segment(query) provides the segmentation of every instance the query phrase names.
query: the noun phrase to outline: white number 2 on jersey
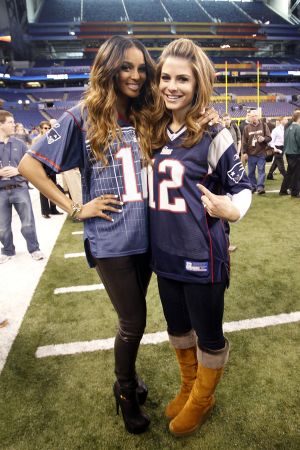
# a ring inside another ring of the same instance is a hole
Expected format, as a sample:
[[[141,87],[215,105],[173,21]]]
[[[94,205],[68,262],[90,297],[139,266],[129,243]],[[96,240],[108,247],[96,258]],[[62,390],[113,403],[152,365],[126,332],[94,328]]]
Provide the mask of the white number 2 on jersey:
[[[166,173],[167,168],[171,169],[170,170],[170,179],[161,181],[158,188],[158,206],[159,210],[162,210],[176,212],[186,212],[186,203],[184,199],[180,197],[175,197],[170,204],[169,197],[169,190],[181,187],[183,184],[184,167],[179,161],[170,159],[165,159],[159,163],[158,168],[158,172],[162,173]],[[148,168],[149,200],[149,206],[154,209],[156,208],[156,204],[154,200],[153,181],[153,170],[150,165]]]

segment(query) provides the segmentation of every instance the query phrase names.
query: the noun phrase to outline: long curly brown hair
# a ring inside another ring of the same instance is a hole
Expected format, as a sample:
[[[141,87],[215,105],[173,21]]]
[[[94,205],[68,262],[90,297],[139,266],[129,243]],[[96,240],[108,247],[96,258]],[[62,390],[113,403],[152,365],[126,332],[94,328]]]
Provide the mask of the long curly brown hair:
[[[106,154],[111,143],[116,140],[120,143],[122,136],[117,122],[116,105],[118,94],[116,79],[123,63],[126,51],[132,47],[136,48],[142,52],[144,56],[146,71],[146,80],[138,97],[130,100],[128,113],[128,117],[133,126],[135,127],[141,150],[142,155],[145,159],[149,160],[151,144],[151,117],[155,99],[156,92],[155,85],[155,65],[148,52],[141,42],[121,36],[113,36],[101,45],[95,58],[93,65],[91,69],[89,85],[84,95],[82,103],[82,108],[87,112],[87,138],[90,142],[91,148],[97,160],[101,160],[105,165],[107,161]]]
[[[161,75],[163,65],[168,57],[176,57],[185,59],[190,62],[196,81],[195,95],[190,109],[187,114],[185,120],[187,131],[182,143],[184,147],[189,148],[199,142],[202,137],[205,127],[199,126],[199,121],[209,103],[213,88],[215,73],[212,63],[202,49],[189,39],[182,38],[173,41],[165,47],[158,62],[156,74],[156,85],[159,86]],[[153,149],[160,148],[165,145],[168,140],[167,131],[167,125],[171,122],[172,116],[171,111],[167,110],[161,94],[156,97],[155,108],[152,117],[153,126],[152,137],[152,145]]]

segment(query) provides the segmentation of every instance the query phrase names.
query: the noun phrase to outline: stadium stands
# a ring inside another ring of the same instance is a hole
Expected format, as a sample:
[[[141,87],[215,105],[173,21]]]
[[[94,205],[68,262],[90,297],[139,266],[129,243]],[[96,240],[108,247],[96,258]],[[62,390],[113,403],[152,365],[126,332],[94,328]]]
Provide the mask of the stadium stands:
[[[289,103],[281,102],[264,102],[260,105],[262,109],[262,114],[264,117],[268,117],[291,116],[295,110],[295,106]],[[247,108],[254,108],[258,107],[256,102],[247,102],[242,110],[236,108],[237,104],[232,102],[228,102],[228,112],[232,117],[236,118],[245,117]],[[212,105],[218,112],[221,116],[226,113],[226,108],[225,103],[213,103]]]
[[[239,6],[248,14],[254,19],[260,23],[265,23],[268,21],[273,24],[287,24],[287,22],[277,14],[270,9],[270,8],[260,1],[254,1],[252,2],[239,2]]]
[[[124,20],[125,16],[125,11],[121,0],[84,0],[83,5],[83,21],[87,22],[90,21],[117,21]]]
[[[22,110],[7,108],[5,108],[9,111],[14,115],[15,122],[19,122],[23,124],[25,128],[30,129],[38,125],[41,121],[46,120],[48,120],[37,110],[30,110],[26,111]]]
[[[1,90],[0,93],[0,98],[6,101],[7,102],[13,102],[17,103],[19,99],[20,100],[24,101],[29,99],[28,98],[26,94],[22,93],[23,92],[19,89],[14,92],[6,92],[5,90]]]
[[[257,95],[257,88],[255,87],[236,87],[228,86],[228,93],[230,93],[239,96],[250,96]],[[221,87],[214,88],[214,90],[220,95],[225,94],[225,87],[219,88]]]
[[[125,21],[162,22],[171,20],[181,22],[196,22],[247,23],[251,22],[264,23],[268,21],[273,24],[287,24],[287,22],[261,1],[245,2],[217,1],[202,0],[198,2],[190,0],[165,0],[161,2],[158,0],[147,0],[147,4],[137,0],[83,0],[81,9],[81,0],[75,0],[62,1],[58,0],[51,0],[43,3],[37,22],[42,23],[49,23],[111,21]]]
[[[172,17],[173,21],[184,22],[211,22],[211,18],[209,16],[196,2],[192,1],[185,1],[183,5],[183,0],[164,0],[164,4]]]
[[[294,87],[276,86],[266,86],[260,89],[264,90],[262,91],[269,94],[271,93],[278,94],[291,95],[295,95],[300,94],[300,88],[298,87]]]
[[[68,97],[67,95],[67,100],[70,101],[78,102],[81,98],[83,91],[81,90],[79,91],[70,91],[67,93]]]
[[[160,2],[156,0],[147,0],[147,4],[144,4],[137,0],[132,0],[128,1],[124,0],[124,4],[126,8],[129,18],[129,20],[134,21],[159,22],[164,22],[164,20],[167,15]]]
[[[240,23],[250,22],[250,21],[246,14],[235,6],[234,2],[227,1],[223,1],[221,7],[219,2],[207,1],[201,0],[201,4],[206,12],[212,17],[213,17],[215,21],[222,22],[237,22],[235,23],[242,22]]]
[[[47,1],[42,4],[42,7],[38,18],[38,22],[47,23],[75,22],[80,20],[81,8],[80,9],[81,4],[80,0],[69,0],[65,1],[57,0],[50,0],[52,1]]]
[[[62,49],[62,53],[53,52],[41,54],[36,52],[35,62],[8,67],[2,66],[2,73],[11,75],[11,84],[4,82],[6,88],[0,89],[0,98],[5,99],[5,107],[13,109],[19,117],[33,116],[23,120],[27,126],[44,118],[59,117],[64,110],[71,107],[80,100],[92,62],[92,55],[107,36],[115,34],[131,34],[144,42],[154,57],[158,56],[162,47],[174,37],[181,35],[190,37],[203,46],[215,64],[218,75],[217,82],[224,82],[224,65],[227,60],[230,82],[227,93],[232,97],[228,108],[234,107],[232,113],[236,117],[242,117],[246,110],[239,109],[239,105],[255,107],[257,91],[255,84],[257,59],[261,68],[261,83],[260,94],[263,100],[267,99],[266,95],[275,94],[280,103],[270,97],[262,105],[263,113],[269,116],[290,115],[298,101],[300,86],[291,84],[293,75],[285,80],[284,75],[289,70],[300,70],[300,59],[289,54],[281,54],[282,50],[274,51],[272,56],[264,56],[270,53],[263,50],[265,45],[268,49],[270,39],[280,42],[280,36],[299,37],[299,29],[283,19],[262,1],[244,2],[197,0],[95,0],[51,0],[42,2],[40,11],[35,23],[29,23],[27,27],[28,42],[37,43],[36,49],[48,42],[50,49],[52,40]],[[40,88],[35,90],[9,89],[24,77],[33,77],[34,81],[39,81]],[[216,101],[225,94],[225,87],[217,86],[214,91]],[[225,110],[224,98],[220,98],[221,103],[216,103],[216,107],[223,114]],[[233,48],[222,49],[222,44],[228,41]],[[66,50],[69,46],[75,49],[73,53]],[[290,85],[283,85],[280,80],[290,82]],[[29,105],[24,104],[25,100],[31,100]],[[22,104],[18,106],[17,100],[22,100]],[[270,21],[270,25],[265,25],[266,21]],[[239,82],[245,84],[239,87]]]

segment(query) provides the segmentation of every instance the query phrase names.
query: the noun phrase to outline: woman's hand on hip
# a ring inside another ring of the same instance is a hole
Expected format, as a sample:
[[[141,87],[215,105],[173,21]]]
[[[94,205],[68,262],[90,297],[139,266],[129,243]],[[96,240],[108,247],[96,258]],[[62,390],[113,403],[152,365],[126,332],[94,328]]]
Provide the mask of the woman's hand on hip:
[[[240,214],[238,209],[233,204],[229,197],[226,195],[216,195],[211,192],[204,186],[198,183],[197,186],[202,193],[201,200],[204,207],[208,214],[212,217],[217,218],[224,219],[231,222],[235,222],[240,218]]]
[[[82,220],[94,217],[98,217],[112,222],[114,221],[110,215],[106,213],[106,211],[116,213],[121,213],[124,209],[116,207],[121,206],[124,204],[120,201],[116,195],[110,194],[106,194],[99,197],[97,197],[89,202],[83,205],[82,209],[77,216],[78,219]]]

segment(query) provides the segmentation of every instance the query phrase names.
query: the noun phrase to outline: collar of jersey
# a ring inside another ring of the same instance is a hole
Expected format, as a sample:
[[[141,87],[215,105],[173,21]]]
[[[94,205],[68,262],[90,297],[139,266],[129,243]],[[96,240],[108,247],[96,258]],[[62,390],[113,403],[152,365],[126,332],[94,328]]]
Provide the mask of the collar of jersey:
[[[119,112],[118,117],[118,123],[121,127],[126,126],[130,126],[132,125],[127,118],[122,115]]]
[[[173,132],[168,126],[167,129],[167,133],[170,140],[173,141],[176,139],[186,131],[187,128],[184,124],[177,132]]]

